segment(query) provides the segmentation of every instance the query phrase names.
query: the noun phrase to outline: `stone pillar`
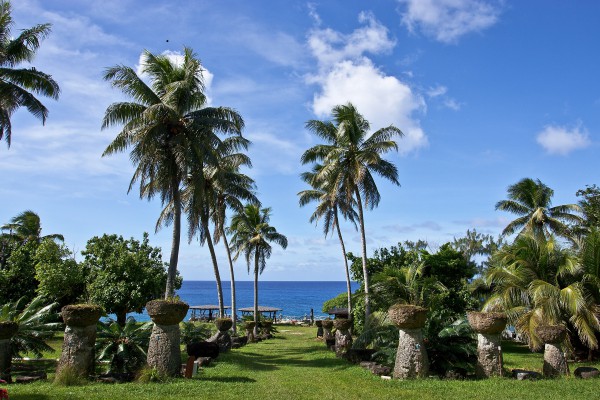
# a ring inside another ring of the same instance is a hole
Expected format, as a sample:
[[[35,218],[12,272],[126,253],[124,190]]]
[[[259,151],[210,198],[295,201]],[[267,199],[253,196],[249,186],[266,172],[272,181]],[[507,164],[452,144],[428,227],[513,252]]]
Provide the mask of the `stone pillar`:
[[[18,332],[18,324],[15,322],[9,321],[0,322],[0,379],[10,383],[11,381],[11,364],[12,360],[11,345],[11,338]]]
[[[181,365],[180,332],[179,323],[184,319],[189,307],[186,303],[179,301],[154,300],[146,303],[146,309],[154,324],[150,339],[147,357],[147,362],[150,367],[155,369],[161,374],[168,376],[176,376],[180,375]]]
[[[68,305],[62,308],[61,313],[64,322],[66,326],[64,334],[64,339],[61,356],[57,368],[59,374],[62,368],[71,367],[76,374],[87,377],[94,372],[94,361],[95,357],[94,352],[96,336],[96,326],[99,319],[102,314],[102,310],[99,306],[91,304],[80,304],[78,305]]]
[[[507,321],[507,317],[505,313],[487,312],[468,312],[467,316],[469,323],[478,336],[477,352],[478,356],[476,368],[476,375],[480,378],[487,378],[493,376],[502,376],[503,365],[502,361],[501,344],[501,333],[505,328]]]
[[[323,338],[328,349],[335,345],[335,338],[332,332],[333,325],[333,321],[329,319],[327,319],[322,321],[323,334]]]
[[[323,331],[322,322],[321,320],[317,320],[316,319],[315,324],[317,327],[317,332],[316,337],[323,337],[324,332]]]
[[[273,322],[274,321],[268,320],[263,320],[262,323],[262,330],[261,334],[266,337],[268,338],[271,337],[271,333]]]
[[[255,341],[254,332],[255,322],[253,321],[249,321],[245,323],[245,325],[246,335],[248,339],[248,342],[253,342]]]
[[[569,375],[569,370],[568,366],[561,343],[566,339],[566,328],[562,325],[540,325],[535,329],[535,333],[541,341],[545,343],[544,355],[543,374],[546,377],[553,377],[565,375]]]
[[[388,315],[391,322],[399,328],[399,342],[394,370],[393,377],[399,379],[410,379],[427,377],[429,369],[429,363],[425,347],[423,341],[422,329],[425,323],[428,309],[413,305],[397,304],[389,308]]]
[[[232,345],[232,340],[230,335],[228,331],[232,328],[233,322],[230,318],[218,318],[215,320],[215,324],[218,330],[212,337],[208,339],[209,342],[213,342],[218,344],[220,352],[226,352],[230,350]]]
[[[338,357],[345,357],[352,345],[352,336],[350,332],[352,325],[352,320],[339,318],[334,320],[333,323],[336,329],[335,338],[335,352]]]

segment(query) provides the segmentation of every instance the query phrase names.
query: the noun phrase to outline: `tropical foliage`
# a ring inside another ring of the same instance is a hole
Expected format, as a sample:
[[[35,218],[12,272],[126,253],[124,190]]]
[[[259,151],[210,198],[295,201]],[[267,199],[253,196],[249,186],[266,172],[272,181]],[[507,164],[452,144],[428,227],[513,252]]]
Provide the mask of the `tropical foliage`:
[[[369,291],[370,292],[365,231],[364,208],[373,209],[378,205],[381,197],[373,176],[378,175],[388,180],[394,184],[399,185],[397,169],[394,164],[382,158],[383,154],[398,149],[398,144],[392,139],[402,136],[402,132],[393,125],[379,129],[371,134],[369,122],[360,114],[354,105],[348,104],[335,106],[332,110],[333,121],[310,120],[306,124],[307,128],[325,142],[310,148],[302,155],[301,160],[303,164],[321,163],[322,167],[315,168],[316,173],[310,185],[331,192],[334,199],[339,197],[344,199],[345,204],[356,205],[361,239],[365,319],[368,319],[370,312]]]
[[[133,317],[129,317],[124,325],[121,325],[115,321],[111,320],[104,322],[99,322],[96,343],[95,353],[98,361],[107,361],[109,366],[108,372],[114,374],[133,374],[139,370],[146,362],[146,355],[153,323],[152,322],[142,323],[137,323]]]
[[[11,16],[11,5],[9,1],[4,0],[0,2],[0,141],[3,137],[10,148],[12,136],[12,130],[11,117],[17,109],[24,107],[34,116],[41,119],[44,124],[48,115],[48,110],[34,95],[42,95],[57,99],[60,92],[59,86],[51,76],[33,67],[25,68],[17,68],[20,64],[32,62],[41,42],[50,32],[51,24],[40,24],[23,30],[15,37],[12,33],[14,22]]]

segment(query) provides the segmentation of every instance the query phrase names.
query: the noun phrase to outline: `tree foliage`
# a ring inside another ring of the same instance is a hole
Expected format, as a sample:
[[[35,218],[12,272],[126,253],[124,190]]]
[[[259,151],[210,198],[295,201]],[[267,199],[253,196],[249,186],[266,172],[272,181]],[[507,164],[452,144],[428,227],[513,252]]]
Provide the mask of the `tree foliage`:
[[[102,306],[106,312],[116,314],[119,325],[124,325],[126,321],[126,313],[131,312],[141,312],[147,302],[161,296],[167,277],[165,265],[162,261],[161,250],[149,244],[148,234],[144,233],[142,242],[132,238],[128,240],[116,235],[104,235],[100,237],[94,237],[87,242],[86,248],[83,252],[85,268],[89,270],[89,279],[87,287],[90,302]],[[176,282],[177,289],[181,284],[179,278]]]

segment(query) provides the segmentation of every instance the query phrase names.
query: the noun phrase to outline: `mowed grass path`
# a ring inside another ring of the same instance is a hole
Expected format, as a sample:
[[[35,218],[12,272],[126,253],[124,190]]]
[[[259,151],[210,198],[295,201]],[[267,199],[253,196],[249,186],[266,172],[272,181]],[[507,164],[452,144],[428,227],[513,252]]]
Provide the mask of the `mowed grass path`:
[[[205,368],[192,380],[176,379],[168,382],[143,384],[136,383],[115,385],[94,383],[76,387],[62,387],[47,383],[37,383],[26,385],[9,385],[10,400],[79,399],[83,400],[104,399],[128,400],[159,399],[277,399],[283,400],[306,399],[476,399],[600,399],[600,380],[581,380],[571,377],[551,380],[529,381],[520,381],[504,378],[476,381],[455,381],[432,379],[409,381],[385,381],[358,366],[352,365],[335,357],[334,353],[326,350],[323,343],[315,339],[315,328],[308,328],[280,326],[276,337],[267,341],[249,345],[222,355],[212,366]],[[505,361],[508,368],[541,366],[541,354],[506,354]]]

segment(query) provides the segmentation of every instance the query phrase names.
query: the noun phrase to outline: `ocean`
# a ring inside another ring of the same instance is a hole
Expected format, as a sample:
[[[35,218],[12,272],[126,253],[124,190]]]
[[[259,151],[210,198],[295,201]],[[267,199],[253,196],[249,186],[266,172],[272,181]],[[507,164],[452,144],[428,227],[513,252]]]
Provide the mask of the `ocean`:
[[[346,281],[258,281],[259,289],[258,293],[259,305],[283,309],[277,314],[278,320],[281,316],[291,319],[302,319],[306,316],[310,316],[311,309],[313,309],[315,318],[323,318],[329,316],[321,311],[323,302],[346,292]],[[180,298],[191,306],[198,305],[217,305],[216,283],[212,281],[184,281],[177,294]],[[253,281],[236,281],[236,296],[237,308],[253,307]],[[230,281],[222,281],[224,303],[226,307],[231,305]],[[142,314],[129,313],[137,320],[144,321],[150,320],[146,312]],[[353,293],[360,285],[352,281],[352,289]],[[188,312],[187,320],[192,312]],[[239,310],[237,316],[241,316]]]

